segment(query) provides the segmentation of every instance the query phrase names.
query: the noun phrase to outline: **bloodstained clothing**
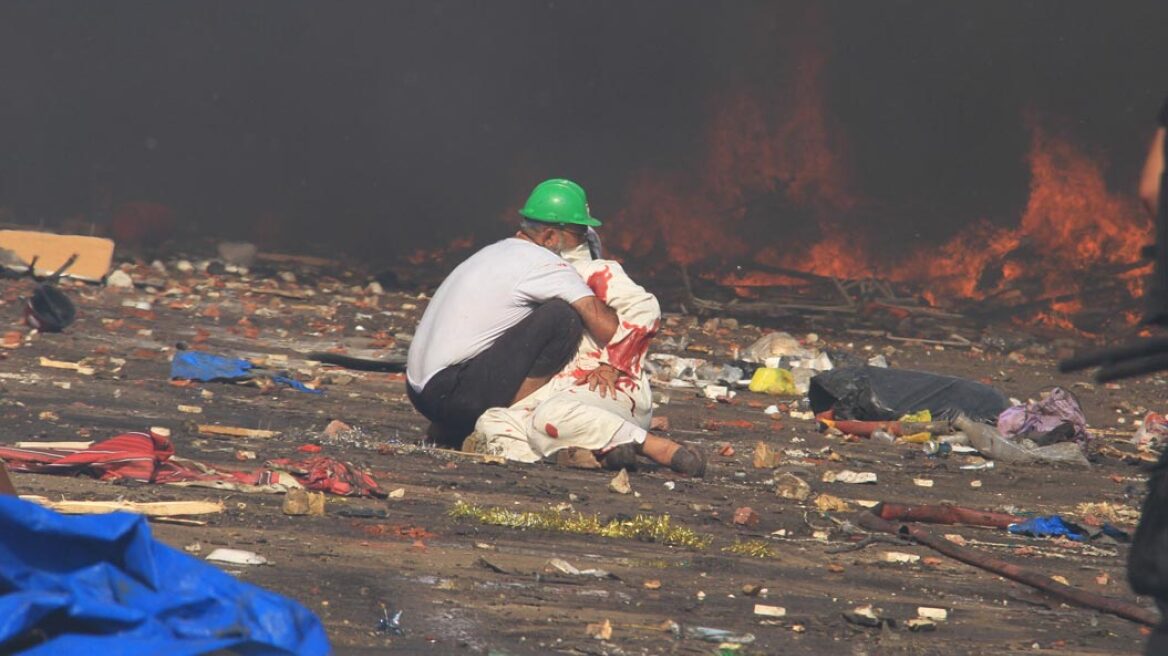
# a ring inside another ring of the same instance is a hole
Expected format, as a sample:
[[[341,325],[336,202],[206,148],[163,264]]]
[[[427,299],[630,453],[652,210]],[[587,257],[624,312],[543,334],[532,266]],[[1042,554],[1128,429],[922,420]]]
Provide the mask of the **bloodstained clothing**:
[[[643,438],[652,418],[652,400],[648,377],[642,368],[649,346],[660,325],[660,307],[656,297],[631,280],[618,262],[591,258],[585,246],[564,255],[596,295],[615,311],[618,321],[617,331],[603,348],[586,331],[575,358],[545,386],[509,408],[493,408],[485,412],[476,425],[475,449],[523,462],[533,462],[568,447],[598,450]],[[619,371],[616,396],[604,398],[581,383],[589,373],[602,364],[608,364]]]

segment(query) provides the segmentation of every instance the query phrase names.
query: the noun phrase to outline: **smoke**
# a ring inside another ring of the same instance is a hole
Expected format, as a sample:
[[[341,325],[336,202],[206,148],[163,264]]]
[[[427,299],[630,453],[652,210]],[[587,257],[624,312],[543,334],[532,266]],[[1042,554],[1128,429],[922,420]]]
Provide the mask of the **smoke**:
[[[796,61],[811,51],[822,57],[823,120],[845,157],[849,195],[870,200],[869,227],[881,239],[911,245],[942,238],[979,219],[1015,223],[1027,204],[1029,135],[1022,115],[1032,109],[1054,121],[1101,161],[1114,188],[1131,188],[1162,96],[1160,64],[1168,54],[1159,26],[1168,24],[1168,6],[1158,2],[862,3],[660,1],[438,1],[426,2],[4,3],[0,12],[0,206],[21,222],[57,222],[72,215],[101,219],[103,201],[153,200],[172,206],[182,221],[206,234],[271,240],[289,247],[339,249],[368,257],[387,257],[473,233],[484,240],[505,234],[500,218],[520,203],[530,186],[548,176],[573,176],[589,189],[595,213],[635,224],[633,187],[651,171],[682,184],[687,171],[708,171],[710,129],[724,104],[752,91],[764,116],[800,92]],[[799,232],[809,217],[797,213],[751,229],[750,240]]]

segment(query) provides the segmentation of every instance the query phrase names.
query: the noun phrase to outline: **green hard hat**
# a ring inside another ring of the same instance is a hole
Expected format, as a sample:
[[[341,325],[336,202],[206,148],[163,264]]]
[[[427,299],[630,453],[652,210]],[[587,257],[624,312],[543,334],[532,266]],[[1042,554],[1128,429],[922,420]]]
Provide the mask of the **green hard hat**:
[[[551,179],[540,183],[533,190],[520,212],[523,217],[536,221],[552,223],[591,226],[601,226],[601,222],[590,215],[589,209],[585,193],[582,187],[574,182],[564,179]]]

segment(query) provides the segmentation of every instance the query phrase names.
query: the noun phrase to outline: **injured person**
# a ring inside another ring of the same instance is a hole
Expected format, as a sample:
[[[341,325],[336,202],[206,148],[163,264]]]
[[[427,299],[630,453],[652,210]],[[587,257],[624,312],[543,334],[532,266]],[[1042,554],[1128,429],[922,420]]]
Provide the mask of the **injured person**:
[[[522,462],[535,462],[566,448],[590,450],[607,469],[635,469],[638,453],[681,474],[704,477],[706,461],[698,449],[649,433],[652,416],[652,397],[648,377],[643,367],[649,346],[660,325],[660,308],[656,297],[631,280],[618,262],[602,259],[597,233],[590,228],[580,241],[559,254],[573,266],[599,300],[616,312],[617,330],[605,345],[600,344],[586,331],[571,362],[542,387],[508,407],[491,408],[483,413],[463,448]]]

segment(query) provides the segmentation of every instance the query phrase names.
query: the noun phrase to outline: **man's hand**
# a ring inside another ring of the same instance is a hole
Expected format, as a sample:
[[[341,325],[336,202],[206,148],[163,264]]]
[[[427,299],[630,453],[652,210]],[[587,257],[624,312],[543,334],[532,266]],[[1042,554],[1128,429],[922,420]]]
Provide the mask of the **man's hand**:
[[[587,372],[585,376],[578,380],[577,385],[582,385],[587,384],[590,391],[597,391],[602,398],[607,398],[607,394],[611,394],[612,398],[616,398],[617,390],[616,383],[620,375],[618,370],[607,364],[600,364],[597,368]]]
[[[605,346],[616,333],[618,326],[618,321],[615,311],[595,296],[587,296],[572,303],[572,307],[580,316],[584,325],[599,346]]]

